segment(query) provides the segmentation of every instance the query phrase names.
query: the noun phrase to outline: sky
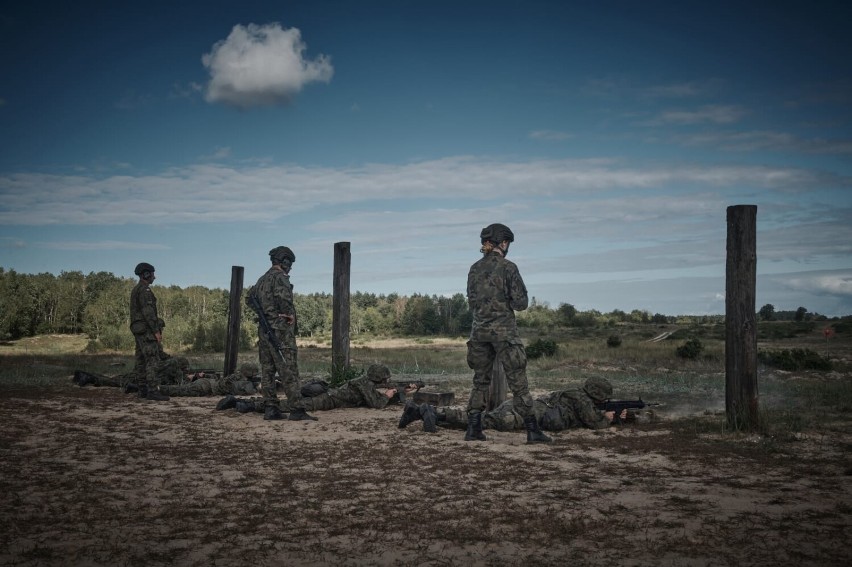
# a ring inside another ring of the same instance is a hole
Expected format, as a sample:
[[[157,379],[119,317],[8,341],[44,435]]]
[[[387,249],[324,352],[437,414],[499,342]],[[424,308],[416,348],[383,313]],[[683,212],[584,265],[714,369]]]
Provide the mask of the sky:
[[[244,266],[247,286],[269,268],[268,250],[284,244],[296,252],[291,278],[297,293],[332,292],[334,243],[350,242],[352,292],[440,295],[464,294],[468,267],[480,257],[479,231],[494,221],[508,225],[516,235],[507,257],[518,265],[531,297],[554,308],[568,302],[580,310],[644,310],[671,315],[724,314],[727,207],[757,205],[757,304],[838,316],[852,314],[852,36],[847,32],[852,8],[845,2],[541,1],[470,0],[162,2],[28,1],[0,6],[0,267],[22,273],[109,272],[130,278],[138,261],[155,265],[158,284],[229,289],[232,266]]]

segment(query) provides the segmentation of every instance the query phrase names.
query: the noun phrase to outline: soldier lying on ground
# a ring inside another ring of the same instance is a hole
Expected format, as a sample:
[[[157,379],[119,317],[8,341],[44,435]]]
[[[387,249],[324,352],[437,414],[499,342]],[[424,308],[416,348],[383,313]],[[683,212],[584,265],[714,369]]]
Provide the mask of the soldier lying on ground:
[[[91,385],[95,386],[118,387],[123,388],[125,393],[138,392],[139,397],[152,399],[147,394],[148,388],[143,391],[139,389],[138,382],[139,377],[135,371],[118,375],[112,377],[80,370],[75,370],[72,381],[80,386]],[[161,398],[163,394],[162,390],[163,386],[182,383],[186,381],[189,370],[189,364],[187,359],[183,357],[167,357],[157,364],[155,373],[158,386],[157,390]]]
[[[386,387],[390,380],[390,370],[384,365],[374,364],[369,367],[365,375],[348,381],[336,388],[329,388],[325,382],[316,380],[305,383],[301,389],[302,400],[306,411],[329,410],[337,408],[356,407],[367,407],[375,409],[382,409],[388,405],[397,393],[396,389]],[[263,412],[262,398],[240,399],[233,396],[229,396],[219,401],[216,407],[217,411],[233,408],[242,413],[254,411]],[[282,412],[289,412],[289,407],[284,400],[279,400]],[[417,390],[416,385],[412,384],[404,391],[409,394]]]
[[[554,391],[534,399],[533,411],[540,429],[548,431],[559,431],[571,428],[585,427],[592,429],[600,429],[612,425],[617,416],[611,411],[600,411],[595,404],[611,399],[613,389],[611,383],[606,379],[594,377],[588,379],[582,388]],[[462,429],[468,426],[468,414],[466,408],[458,407],[443,407],[435,408],[426,404],[419,405],[409,402],[404,409],[398,425],[400,429],[417,420],[423,420],[424,431],[437,432],[436,425]],[[509,399],[493,410],[483,413],[483,427],[500,431],[510,431],[525,429],[524,418],[514,410],[513,401]],[[542,440],[528,434],[528,443],[551,442],[551,437],[541,434],[546,440]],[[627,416],[627,410],[623,410],[618,417],[624,420]]]
[[[239,372],[223,378],[214,372],[194,372],[189,369],[188,361],[183,357],[165,360],[158,368],[158,377],[161,381],[160,393],[171,396],[205,396],[234,394],[239,395],[249,395],[257,393],[256,384],[260,379],[255,378],[258,366],[251,364],[243,364]],[[135,372],[118,375],[113,377],[77,370],[72,380],[80,386],[92,385],[123,388],[125,393],[138,392]]]

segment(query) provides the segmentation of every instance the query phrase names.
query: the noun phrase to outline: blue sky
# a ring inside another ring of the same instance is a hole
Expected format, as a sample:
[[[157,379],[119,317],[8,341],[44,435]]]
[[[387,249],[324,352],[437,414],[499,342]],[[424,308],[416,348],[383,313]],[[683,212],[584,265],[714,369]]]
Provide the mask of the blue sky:
[[[26,273],[103,270],[130,277],[139,260],[156,265],[159,285],[229,287],[231,266],[242,265],[250,284],[267,268],[270,248],[288,244],[298,256],[291,275],[297,292],[331,292],[334,242],[351,241],[352,291],[445,294],[464,292],[467,269],[479,256],[478,231],[491,222],[507,223],[517,235],[508,257],[518,264],[531,296],[554,307],[567,302],[582,310],[642,309],[668,314],[724,313],[726,207],[739,204],[758,205],[757,304],[840,315],[852,314],[852,46],[847,28],[852,10],[842,2],[586,2],[426,1],[58,2],[4,3],[0,15],[0,267]]]

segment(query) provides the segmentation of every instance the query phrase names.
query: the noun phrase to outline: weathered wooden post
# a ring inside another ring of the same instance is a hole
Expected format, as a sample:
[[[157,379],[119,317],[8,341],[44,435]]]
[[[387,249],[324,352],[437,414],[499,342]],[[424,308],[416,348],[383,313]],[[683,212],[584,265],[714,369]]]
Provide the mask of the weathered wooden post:
[[[495,360],[493,364],[487,407],[489,411],[494,409],[506,400],[508,388],[507,378],[502,364],[499,360]]]
[[[755,306],[756,272],[756,217],[757,207],[753,205],[736,205],[727,208],[726,316],[726,349],[725,354],[726,386],[726,414],[729,428],[737,430],[754,430],[759,426],[758,402],[756,320]]]
[[[224,370],[224,377],[233,374],[236,368],[239,349],[241,322],[241,297],[243,289],[244,268],[241,266],[232,266],[232,271],[230,289],[228,320],[225,351]]]
[[[344,376],[349,367],[350,360],[349,356],[350,336],[349,332],[350,322],[350,277],[351,255],[349,242],[339,242],[334,244],[333,302],[332,341],[332,377]]]

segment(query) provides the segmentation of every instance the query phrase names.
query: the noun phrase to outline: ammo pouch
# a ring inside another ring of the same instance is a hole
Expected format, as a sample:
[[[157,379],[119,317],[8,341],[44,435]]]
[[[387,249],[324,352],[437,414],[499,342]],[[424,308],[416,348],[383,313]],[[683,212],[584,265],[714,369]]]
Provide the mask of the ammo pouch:
[[[319,396],[326,393],[329,388],[329,384],[323,380],[313,379],[303,384],[300,390],[301,396],[310,398]]]
[[[147,324],[143,321],[136,321],[131,324],[130,327],[132,334],[137,335],[141,335],[146,333],[147,329]]]

